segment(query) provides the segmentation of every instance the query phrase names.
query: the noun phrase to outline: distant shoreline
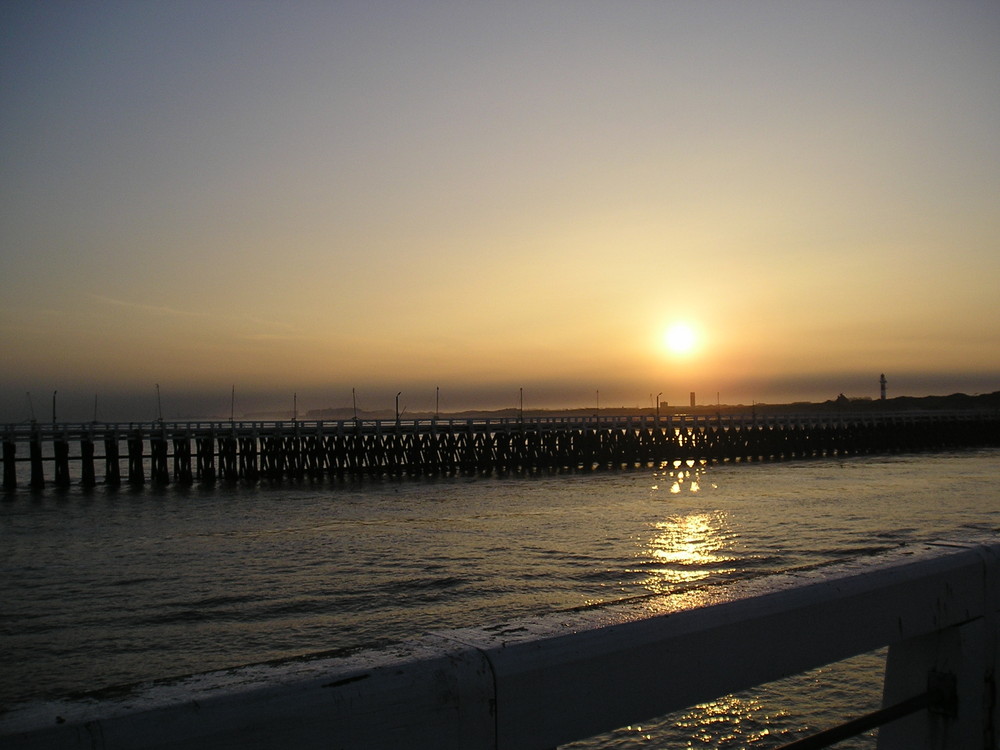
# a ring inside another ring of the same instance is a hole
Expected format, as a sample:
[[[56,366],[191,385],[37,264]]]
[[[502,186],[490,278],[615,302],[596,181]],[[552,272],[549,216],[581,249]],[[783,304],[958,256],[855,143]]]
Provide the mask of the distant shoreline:
[[[658,414],[662,417],[683,414],[787,414],[853,412],[901,412],[923,410],[1000,410],[1000,390],[989,394],[970,395],[958,393],[945,396],[899,397],[884,399],[840,397],[822,402],[812,402],[733,404],[699,404],[695,406],[661,406]],[[487,418],[540,417],[592,415],[598,412],[593,406],[570,409],[524,409],[523,414],[515,407],[500,409],[476,409],[447,412],[410,412],[400,415],[405,420],[441,418],[448,419]],[[309,410],[297,416],[301,419],[314,420],[350,420],[355,417],[366,420],[396,419],[393,410],[369,411],[340,407]],[[657,411],[650,407],[619,407],[601,407],[599,414],[607,416],[654,416]],[[244,414],[240,419],[292,419],[295,415],[290,411],[263,411]]]

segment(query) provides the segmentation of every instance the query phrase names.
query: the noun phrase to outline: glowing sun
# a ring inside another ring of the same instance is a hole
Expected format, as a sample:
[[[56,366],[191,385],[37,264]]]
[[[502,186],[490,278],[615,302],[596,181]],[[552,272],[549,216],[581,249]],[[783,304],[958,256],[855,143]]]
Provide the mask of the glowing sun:
[[[688,355],[692,353],[697,349],[698,343],[698,337],[696,332],[692,326],[686,323],[678,322],[671,325],[664,334],[664,342],[667,349],[670,353],[677,355]]]

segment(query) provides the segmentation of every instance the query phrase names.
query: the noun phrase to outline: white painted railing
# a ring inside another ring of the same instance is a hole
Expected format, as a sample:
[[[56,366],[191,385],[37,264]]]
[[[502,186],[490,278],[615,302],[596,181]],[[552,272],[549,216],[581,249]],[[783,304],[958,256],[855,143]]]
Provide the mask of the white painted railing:
[[[254,666],[138,688],[113,698],[54,703],[12,711],[0,717],[0,746],[7,748],[424,748],[465,750],[549,748],[889,645],[883,702],[890,704],[925,692],[929,675],[954,677],[957,702],[952,712],[920,711],[880,729],[880,749],[995,748],[998,587],[1000,544],[941,543],[907,548],[830,567],[717,586],[698,587],[609,607],[562,613],[504,626],[462,629],[433,634],[391,649],[275,665]]]

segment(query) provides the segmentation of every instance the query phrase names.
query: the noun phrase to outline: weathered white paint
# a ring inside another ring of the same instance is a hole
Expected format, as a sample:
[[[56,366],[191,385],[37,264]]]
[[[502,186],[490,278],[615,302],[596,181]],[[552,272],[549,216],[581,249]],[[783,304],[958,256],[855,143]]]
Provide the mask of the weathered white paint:
[[[0,716],[0,745],[11,748],[470,748],[548,748],[887,645],[891,646],[885,694],[888,703],[923,692],[931,669],[956,674],[960,707],[954,717],[925,711],[880,730],[880,748],[995,748],[991,727],[997,704],[991,681],[995,671],[1000,544],[968,546],[942,544],[907,548],[830,567],[717,586],[689,586],[673,594],[635,599],[618,605],[562,613],[502,626],[460,629],[430,635],[392,649],[202,675],[174,683],[140,686],[116,698],[55,704]]]
[[[998,618],[1000,592],[1000,549],[996,546],[974,546],[955,544],[955,548],[963,548],[982,556],[982,573],[973,580],[982,587],[983,611],[981,616],[971,610],[965,622],[926,633],[912,634],[891,644],[888,654],[882,704],[889,705],[925,689],[929,672],[956,675],[957,711],[953,719],[930,712],[921,712],[886,726],[879,731],[879,750],[902,748],[997,748],[996,722],[998,705],[996,679],[998,664],[997,644],[1000,625]]]
[[[407,747],[480,750],[493,747],[494,726],[492,681],[484,655],[433,636],[387,650],[273,665],[261,665],[195,676],[170,683],[140,686],[111,698],[60,702],[0,717],[0,748],[219,748],[223,749]]]

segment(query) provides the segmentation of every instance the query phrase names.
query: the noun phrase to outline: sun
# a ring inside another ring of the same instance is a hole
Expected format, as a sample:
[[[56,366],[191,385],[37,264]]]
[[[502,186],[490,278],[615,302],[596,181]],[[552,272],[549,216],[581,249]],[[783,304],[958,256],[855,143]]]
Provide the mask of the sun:
[[[668,351],[675,355],[682,356],[686,356],[691,354],[698,348],[698,337],[696,331],[690,324],[683,322],[676,322],[671,325],[664,334],[664,343]]]

